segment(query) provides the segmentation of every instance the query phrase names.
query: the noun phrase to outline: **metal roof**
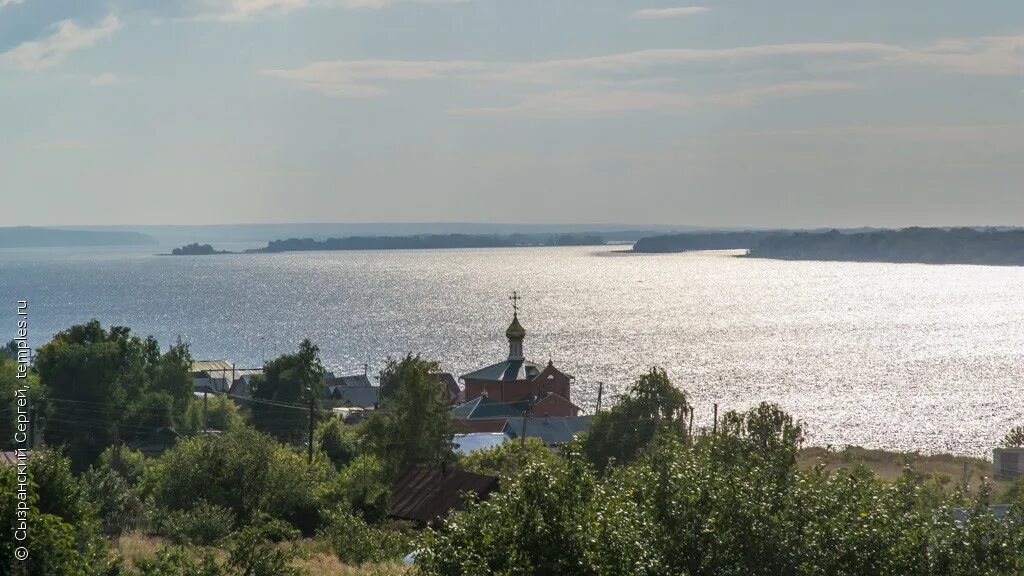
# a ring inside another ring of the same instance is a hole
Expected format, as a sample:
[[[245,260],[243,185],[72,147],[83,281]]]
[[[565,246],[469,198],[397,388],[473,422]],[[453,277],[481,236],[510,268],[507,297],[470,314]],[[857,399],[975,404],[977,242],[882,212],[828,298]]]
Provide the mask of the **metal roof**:
[[[368,408],[374,408],[379,401],[379,387],[367,385],[365,386],[332,386],[327,390],[331,398],[339,400],[345,404],[357,407]]]
[[[192,364],[191,370],[193,373],[202,372],[206,372],[208,373],[215,372],[219,374],[226,372],[230,373],[233,368],[231,363],[226,360],[195,360]]]
[[[453,440],[456,452],[462,455],[481,450],[497,447],[510,439],[504,432],[476,432],[464,434],[455,434]]]
[[[545,445],[553,445],[566,443],[572,441],[576,434],[589,432],[593,416],[584,416],[566,417],[530,418],[526,423],[526,437],[531,438],[539,438]],[[514,439],[522,436],[523,423],[522,419],[509,419],[504,432]]]
[[[364,387],[372,385],[367,375],[365,374],[356,374],[354,375],[333,376],[326,379],[326,383],[328,387],[341,386],[362,386]]]
[[[495,401],[484,396],[480,396],[453,409],[453,416],[458,419],[482,419],[505,418],[521,416],[523,410],[518,410],[512,405]]]
[[[446,515],[453,510],[461,510],[463,502],[463,494],[470,492],[478,499],[485,498],[499,486],[497,477],[471,473],[463,471],[446,471],[416,466],[409,469],[398,481],[392,490],[389,514],[393,517],[426,523],[432,522]]]
[[[515,381],[520,380],[528,380],[533,378],[539,374],[541,370],[538,364],[524,360],[515,360],[509,359],[463,375],[459,377],[463,380]]]

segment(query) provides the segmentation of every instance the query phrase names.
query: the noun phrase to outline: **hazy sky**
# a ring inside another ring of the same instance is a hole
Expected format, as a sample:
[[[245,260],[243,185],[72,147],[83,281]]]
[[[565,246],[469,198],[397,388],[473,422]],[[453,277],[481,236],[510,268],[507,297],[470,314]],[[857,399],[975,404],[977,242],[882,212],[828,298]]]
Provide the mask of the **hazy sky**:
[[[0,225],[389,221],[554,222],[778,226],[948,224],[1024,224],[1024,1],[862,0],[851,2],[812,0],[446,0],[0,0]]]

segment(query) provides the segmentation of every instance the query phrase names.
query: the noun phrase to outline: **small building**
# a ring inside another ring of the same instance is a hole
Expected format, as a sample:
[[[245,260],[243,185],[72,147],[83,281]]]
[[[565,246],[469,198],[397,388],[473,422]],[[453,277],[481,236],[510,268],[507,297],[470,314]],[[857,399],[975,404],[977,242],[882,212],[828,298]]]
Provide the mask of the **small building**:
[[[520,438],[524,433],[524,425],[526,438],[536,438],[546,445],[551,447],[571,442],[577,434],[589,432],[593,416],[577,416],[575,417],[537,417],[526,419],[509,419],[504,429],[505,434],[514,439]]]
[[[246,369],[242,370],[237,370],[234,380],[227,393],[237,399],[247,399],[252,396],[253,386],[255,379],[262,375],[262,369]]]
[[[379,402],[379,387],[371,384],[366,374],[356,374],[358,375],[340,376],[334,377],[326,380],[325,392],[327,399],[337,402],[341,405],[346,406],[367,409],[375,409]]]
[[[1015,447],[1011,448],[997,448],[993,450],[993,476],[1002,479],[1012,479],[1024,476],[1024,447]]]
[[[226,360],[197,360],[192,362],[191,373],[193,379],[194,391],[218,394],[228,392],[234,380],[235,367]]]
[[[440,470],[418,466],[414,466],[404,473],[392,489],[388,514],[395,518],[417,522],[423,524],[430,524],[442,519],[451,512],[463,509],[464,495],[468,493],[478,500],[486,499],[499,485],[496,477],[455,470]]]

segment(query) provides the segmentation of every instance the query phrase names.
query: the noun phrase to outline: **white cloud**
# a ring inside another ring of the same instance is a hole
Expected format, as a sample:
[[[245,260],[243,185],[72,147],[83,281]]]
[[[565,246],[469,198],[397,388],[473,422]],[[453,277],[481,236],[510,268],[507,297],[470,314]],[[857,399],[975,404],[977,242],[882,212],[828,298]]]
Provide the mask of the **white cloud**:
[[[701,14],[709,12],[710,8],[702,6],[692,6],[690,7],[679,7],[651,8],[641,9],[634,12],[632,17],[643,19],[658,19],[683,17]]]
[[[454,109],[449,112],[455,115],[480,115],[521,116],[537,118],[578,118],[601,117],[641,111],[668,113],[677,113],[700,107],[721,107],[748,106],[764,99],[806,96],[814,94],[840,92],[858,89],[857,85],[844,82],[795,82],[767,85],[702,95],[694,95],[664,91],[607,90],[596,87],[588,89],[564,90],[527,95],[519,102],[510,106]]]
[[[451,4],[464,3],[471,0],[340,0],[345,7],[353,9],[368,9],[368,10],[384,8],[395,4],[404,3],[429,4]]]
[[[359,61],[315,62],[293,69],[265,70],[264,74],[290,80],[297,83],[304,88],[329,96],[359,99],[381,96],[389,92],[379,84],[380,81],[405,81],[439,79],[455,73],[481,67],[483,63],[458,61],[434,62],[426,61],[367,60]]]
[[[313,6],[340,6],[356,10],[373,10],[385,8],[392,5],[402,3],[433,4],[449,4],[466,2],[470,0],[198,0],[188,7],[189,20],[197,20],[229,22],[250,20],[258,16],[271,15],[282,15]]]
[[[295,82],[302,87],[331,97],[368,99],[388,95],[393,83],[426,80],[470,80],[547,88],[544,91],[522,91],[512,105],[468,107],[452,111],[457,114],[517,114],[533,116],[588,116],[645,110],[676,111],[696,106],[744,106],[768,98],[793,97],[858,89],[854,82],[835,80],[837,74],[869,68],[893,67],[925,69],[944,74],[1005,76],[1024,73],[1024,36],[948,40],[915,46],[852,42],[832,43],[794,43],[706,49],[653,49],[590,57],[528,62],[365,60],[316,62],[291,69],[267,70],[263,73]],[[684,94],[671,89],[682,78],[680,68],[688,66],[712,67],[733,72],[748,71],[762,73],[784,70],[787,81],[709,94]],[[808,80],[789,81],[795,71],[804,73]],[[811,74],[828,73],[829,81],[817,80]]]
[[[25,0],[0,0],[0,9],[10,6],[22,4]]]
[[[115,14],[110,14],[96,26],[91,28],[82,28],[69,19],[54,24],[55,31],[52,35],[41,40],[24,42],[7,51],[0,54],[0,62],[18,69],[29,70],[38,70],[51,67],[63,61],[69,54],[92,46],[100,41],[110,37],[121,27],[119,21]]]
[[[885,60],[882,64],[929,68],[952,74],[994,76],[1024,76],[1024,35],[1017,36],[987,37],[943,40],[919,47],[905,48],[891,58]]]
[[[95,86],[102,86],[119,84],[123,82],[122,78],[112,73],[104,73],[90,77],[89,80],[90,85]]]

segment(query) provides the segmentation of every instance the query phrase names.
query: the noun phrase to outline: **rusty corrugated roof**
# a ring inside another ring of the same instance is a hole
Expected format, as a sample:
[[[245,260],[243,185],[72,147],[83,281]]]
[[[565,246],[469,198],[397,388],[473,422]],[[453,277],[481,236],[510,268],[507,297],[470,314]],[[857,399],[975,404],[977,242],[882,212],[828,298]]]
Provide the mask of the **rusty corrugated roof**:
[[[470,492],[478,499],[485,498],[497,488],[498,481],[496,477],[460,471],[443,471],[418,466],[414,466],[403,475],[393,488],[389,513],[392,517],[428,523],[447,515],[450,511],[462,509],[463,494]]]

